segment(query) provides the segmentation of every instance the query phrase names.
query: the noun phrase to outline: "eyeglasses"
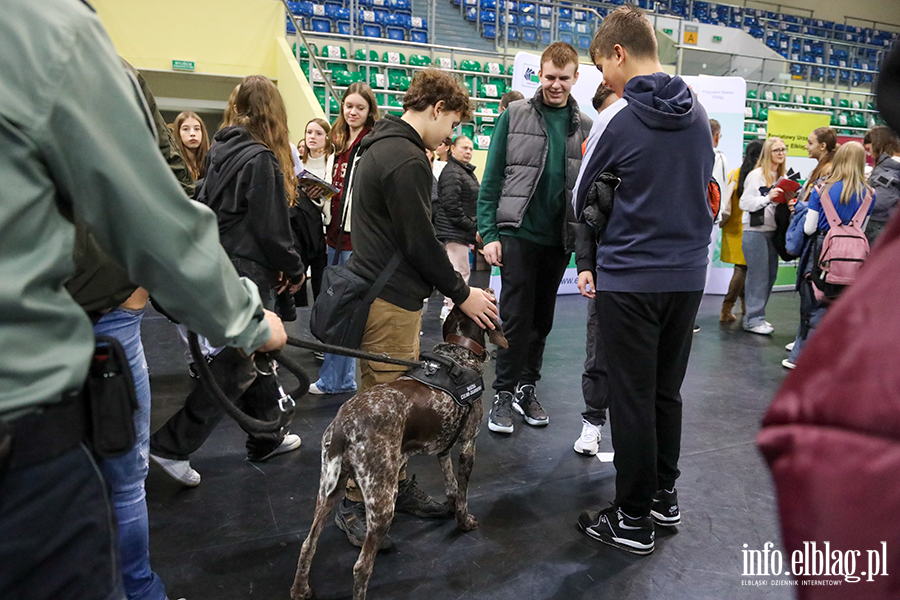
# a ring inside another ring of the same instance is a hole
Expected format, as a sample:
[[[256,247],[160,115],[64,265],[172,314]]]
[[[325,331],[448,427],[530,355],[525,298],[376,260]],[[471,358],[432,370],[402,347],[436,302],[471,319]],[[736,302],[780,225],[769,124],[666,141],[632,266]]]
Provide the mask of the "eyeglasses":
[[[772,152],[775,153],[784,153],[788,150],[785,148],[779,148],[777,149],[773,149]]]

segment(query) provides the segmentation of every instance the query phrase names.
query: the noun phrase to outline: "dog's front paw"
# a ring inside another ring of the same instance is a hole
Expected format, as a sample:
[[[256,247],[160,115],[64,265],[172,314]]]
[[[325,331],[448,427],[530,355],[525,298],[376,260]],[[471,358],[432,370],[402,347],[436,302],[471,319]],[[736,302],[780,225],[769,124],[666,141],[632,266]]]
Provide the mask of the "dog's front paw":
[[[313,592],[311,588],[307,585],[294,585],[291,590],[291,596],[292,600],[307,600],[313,597]]]
[[[461,518],[462,519],[458,518],[458,528],[463,531],[471,531],[477,528],[479,524],[478,523],[474,516],[470,514],[467,514]]]

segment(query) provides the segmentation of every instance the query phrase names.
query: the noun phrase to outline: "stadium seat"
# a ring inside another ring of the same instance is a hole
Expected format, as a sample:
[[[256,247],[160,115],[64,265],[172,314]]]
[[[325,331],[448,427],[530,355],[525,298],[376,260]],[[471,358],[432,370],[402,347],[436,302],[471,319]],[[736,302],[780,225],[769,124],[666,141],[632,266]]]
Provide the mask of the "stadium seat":
[[[401,41],[405,41],[405,29],[397,27],[386,26],[387,38],[392,40]]]
[[[479,86],[479,97],[487,98],[498,99],[505,93],[505,86],[499,86],[494,83],[486,83]]]
[[[786,103],[791,101],[791,95],[788,93],[779,93],[777,99],[778,102],[782,102]]]
[[[823,106],[823,101],[821,97],[815,96],[809,96],[807,100],[808,104],[818,106]]]
[[[753,89],[751,89],[747,91],[746,97],[749,99],[757,99],[757,90]]]
[[[537,44],[538,33],[536,29],[529,27],[523,27],[522,32],[522,41],[531,44]]]
[[[574,38],[572,34],[567,32],[559,32],[559,40],[566,43],[570,45],[574,45]]]
[[[388,82],[387,76],[381,73],[373,72],[369,76],[369,85],[374,89],[386,89]]]
[[[411,80],[409,76],[396,73],[391,73],[388,77],[388,81],[389,89],[406,92],[409,88]]]
[[[388,106],[393,108],[396,110],[388,110],[389,114],[396,116],[402,116],[403,112],[403,106],[401,97],[394,95],[390,95],[388,99]]]
[[[496,39],[496,25],[488,23],[483,23],[482,28],[482,37],[489,39]]]
[[[475,136],[474,143],[475,149],[482,150],[489,150],[491,138],[489,134],[482,133]]]
[[[478,77],[470,75],[464,75],[464,83],[470,96],[473,96],[475,91],[479,90],[479,81]]]
[[[457,67],[456,63],[452,61],[449,57],[436,57],[433,63],[435,67],[442,69],[456,69]]]
[[[483,72],[490,75],[496,75],[503,74],[503,67],[499,63],[493,62],[484,63]]]
[[[410,41],[421,44],[428,44],[428,36],[427,31],[417,30],[413,30],[410,34]]]
[[[581,50],[589,50],[592,40],[590,36],[583,35],[579,35],[577,39],[578,41],[578,48]]]
[[[757,117],[756,118],[761,121],[767,121],[768,115],[768,108],[764,106],[762,106],[758,109],[757,113]]]
[[[470,138],[473,138],[475,134],[475,125],[472,123],[463,123],[459,125],[460,130],[460,134]]]
[[[346,59],[347,57],[347,52],[345,48],[341,46],[333,45],[326,45],[322,47],[321,55],[323,58]]]
[[[365,50],[361,49],[357,49],[354,57],[356,61],[367,61]],[[369,53],[368,61],[375,62],[379,62],[379,57],[378,53],[374,50],[370,50]]]
[[[356,74],[347,71],[341,70],[343,71],[332,71],[332,83],[337,86],[341,86],[342,87],[350,85],[356,81]]]
[[[396,52],[386,52],[382,54],[381,63],[393,64],[395,65],[400,64],[406,65],[406,58],[404,54]]]
[[[430,57],[426,55],[415,54],[410,56],[409,59],[408,64],[412,66],[419,66],[426,67],[431,66],[432,62]]]
[[[378,38],[382,37],[381,27],[379,25],[363,24],[363,36],[368,37]]]
[[[481,63],[477,61],[468,59],[462,61],[459,66],[459,70],[470,72],[481,72],[482,68]]]

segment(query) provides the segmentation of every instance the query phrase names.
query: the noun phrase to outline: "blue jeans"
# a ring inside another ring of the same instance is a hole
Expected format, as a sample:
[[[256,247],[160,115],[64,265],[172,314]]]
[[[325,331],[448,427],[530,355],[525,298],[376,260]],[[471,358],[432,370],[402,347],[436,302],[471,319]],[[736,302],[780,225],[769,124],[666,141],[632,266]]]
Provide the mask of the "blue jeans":
[[[788,359],[792,363],[796,364],[799,359],[802,349],[808,338],[818,326],[824,316],[828,305],[817,300],[814,295],[813,284],[809,281],[803,280],[800,285],[800,322],[798,333]]]
[[[148,516],[144,483],[148,472],[151,398],[148,371],[140,334],[140,328],[143,312],[118,308],[103,316],[94,327],[95,334],[115,337],[122,345],[127,355],[134,380],[138,404],[134,417],[136,436],[136,446],[123,456],[100,461],[100,466],[111,492],[112,500],[118,524],[120,560],[125,589],[129,600],[165,600],[166,594],[162,580],[150,569]]]
[[[338,393],[353,392],[357,391],[356,380],[356,363],[355,358],[325,353],[324,360],[319,372],[319,378],[314,384],[322,391],[328,393]],[[340,251],[339,264],[344,264],[350,257],[352,251]],[[335,249],[328,245],[327,249],[328,265],[331,265],[334,259]]]
[[[744,230],[742,240],[742,248],[747,266],[747,273],[745,283],[745,293],[746,313],[744,317],[743,328],[750,328],[760,325],[766,322],[765,316],[766,306],[777,276],[778,264],[778,255],[773,243],[774,231],[762,232]]]

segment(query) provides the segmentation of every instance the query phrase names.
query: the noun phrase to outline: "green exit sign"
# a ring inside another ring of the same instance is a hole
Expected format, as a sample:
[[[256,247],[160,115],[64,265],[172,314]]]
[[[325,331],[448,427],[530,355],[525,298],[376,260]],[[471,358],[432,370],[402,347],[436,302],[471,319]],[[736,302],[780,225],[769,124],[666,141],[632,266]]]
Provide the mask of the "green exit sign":
[[[712,39],[713,42],[717,43],[721,43],[723,39],[721,36],[713,36]]]
[[[663,29],[663,32],[666,34],[671,36],[673,33],[673,29]]]
[[[193,72],[195,69],[195,65],[194,61],[174,60],[172,62],[172,69],[178,71],[188,71]]]

